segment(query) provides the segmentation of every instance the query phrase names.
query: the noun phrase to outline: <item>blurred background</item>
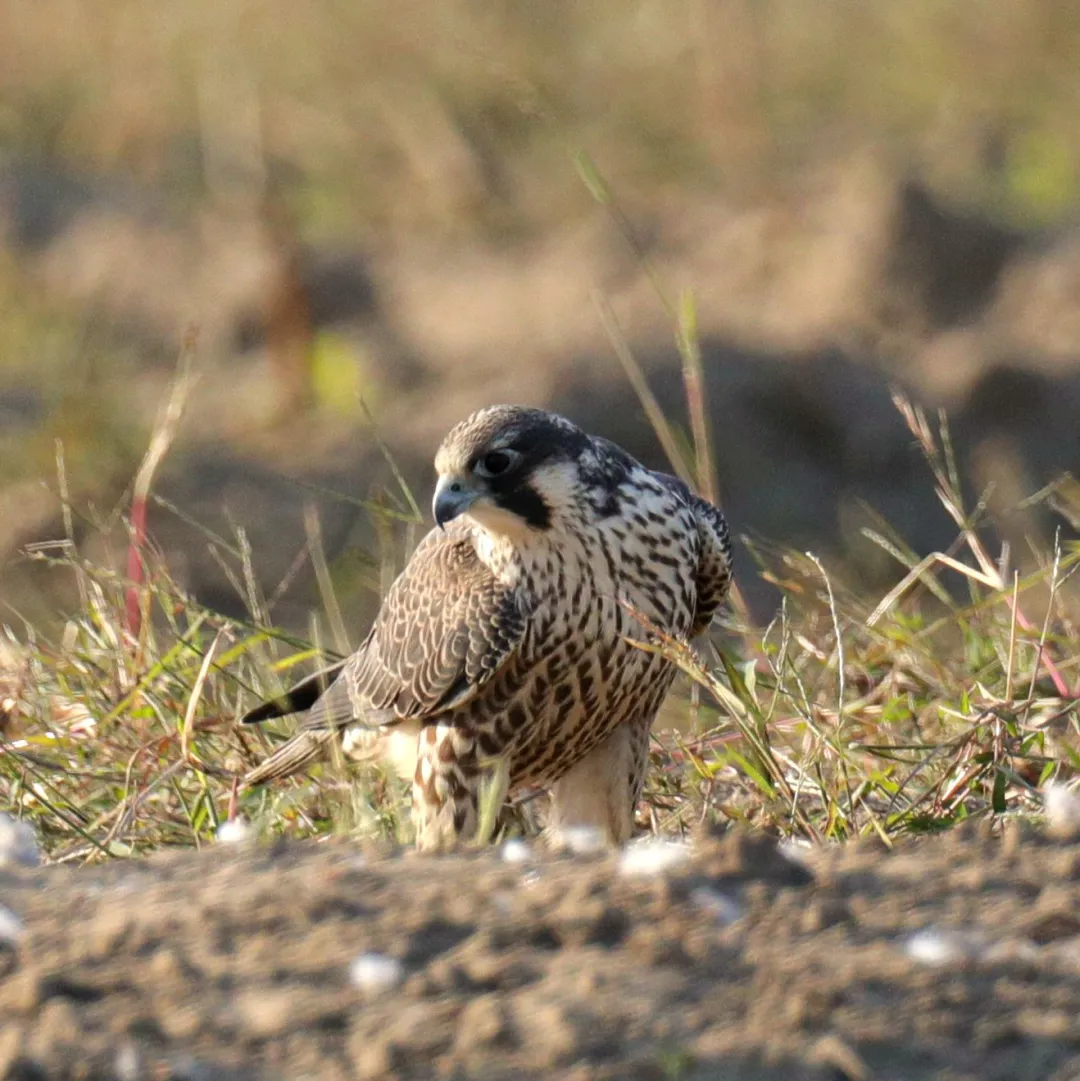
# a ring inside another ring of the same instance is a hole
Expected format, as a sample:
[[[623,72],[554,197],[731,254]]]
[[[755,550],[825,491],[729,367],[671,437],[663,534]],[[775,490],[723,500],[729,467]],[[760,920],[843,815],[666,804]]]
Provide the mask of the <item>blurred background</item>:
[[[368,3],[354,0],[7,0],[0,8],[0,589],[6,622],[55,620],[77,603],[73,576],[23,555],[26,545],[67,535],[59,491],[70,493],[70,532],[83,555],[123,566],[123,513],[186,336],[198,377],[176,439],[156,478],[149,528],[178,582],[224,613],[244,612],[252,575],[278,623],[301,627],[320,598],[307,550],[315,533],[354,634],[413,537],[377,509],[401,502],[388,451],[426,510],[434,449],[445,429],[478,406],[508,399],[553,407],[658,466],[665,458],[617,358],[617,346],[632,351],[673,423],[687,427],[672,317],[662,298],[694,297],[722,501],[738,534],[819,553],[848,585],[873,595],[903,571],[862,529],[885,522],[918,554],[949,544],[956,532],[889,394],[894,385],[948,416],[971,503],[993,481],[990,509],[1020,564],[1058,521],[1044,503],[1017,513],[1016,504],[1080,462],[1080,8],[1069,0],[544,0]],[[773,603],[744,546],[739,555],[743,588],[761,616]]]

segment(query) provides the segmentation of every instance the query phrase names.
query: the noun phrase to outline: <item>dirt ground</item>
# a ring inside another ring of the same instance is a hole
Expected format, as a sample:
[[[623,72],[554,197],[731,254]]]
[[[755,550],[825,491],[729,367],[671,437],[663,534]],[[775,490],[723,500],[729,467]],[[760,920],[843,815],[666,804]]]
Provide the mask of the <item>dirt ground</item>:
[[[0,872],[0,933],[16,943],[0,953],[0,1076],[5,1078],[230,1079],[370,1078],[783,1079],[1080,1079],[1080,845],[1052,841],[1013,821],[997,836],[976,827],[904,844],[890,853],[866,843],[791,858],[766,839],[732,833],[698,837],[683,863],[638,874],[615,854],[536,856],[513,862],[500,850],[438,859],[361,849],[346,842],[168,853],[141,862]]]

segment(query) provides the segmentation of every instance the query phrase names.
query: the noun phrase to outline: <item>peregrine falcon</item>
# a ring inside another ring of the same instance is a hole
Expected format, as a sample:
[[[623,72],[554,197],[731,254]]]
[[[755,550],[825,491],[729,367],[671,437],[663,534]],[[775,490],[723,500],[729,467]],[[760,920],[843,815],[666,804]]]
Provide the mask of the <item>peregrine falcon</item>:
[[[527,787],[546,788],[550,798],[549,828],[596,827],[611,844],[628,841],[647,766],[649,729],[676,672],[669,661],[628,641],[648,636],[635,612],[665,634],[684,640],[704,631],[728,593],[732,555],[728,529],[721,512],[674,477],[647,469],[614,443],[588,435],[559,414],[518,406],[494,406],[477,412],[449,431],[434,460],[438,477],[433,506],[435,523],[388,592],[364,644],[348,659],[245,715],[245,724],[307,710],[298,733],[244,779],[245,787],[291,773],[315,759],[330,740],[340,738],[348,754],[381,754],[411,777],[416,846],[423,851],[446,849],[476,832],[481,781],[486,774],[501,776],[503,794]]]

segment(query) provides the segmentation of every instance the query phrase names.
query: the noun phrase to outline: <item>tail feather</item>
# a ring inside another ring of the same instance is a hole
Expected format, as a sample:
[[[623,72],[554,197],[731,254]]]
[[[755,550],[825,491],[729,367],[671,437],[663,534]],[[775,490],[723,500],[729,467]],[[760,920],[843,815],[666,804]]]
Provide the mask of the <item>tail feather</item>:
[[[291,688],[279,697],[262,703],[247,712],[241,719],[242,724],[251,724],[309,710],[337,677],[345,665],[345,661],[341,661],[308,677]]]
[[[243,779],[241,787],[246,788],[295,773],[316,759],[324,747],[335,736],[332,731],[303,731],[297,734],[262,763],[247,774]]]

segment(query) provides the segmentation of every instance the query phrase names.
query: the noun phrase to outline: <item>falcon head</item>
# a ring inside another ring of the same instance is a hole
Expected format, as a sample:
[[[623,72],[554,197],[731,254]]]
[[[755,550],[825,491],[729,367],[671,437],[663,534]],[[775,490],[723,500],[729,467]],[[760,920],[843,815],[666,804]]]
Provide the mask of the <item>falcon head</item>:
[[[477,412],[453,428],[445,438],[434,460],[438,477],[433,506],[435,522],[441,527],[464,513],[490,533],[512,537],[523,536],[527,530],[547,531],[579,521],[590,504],[587,464],[595,460],[596,442],[564,417],[542,410],[517,406],[493,406]]]

